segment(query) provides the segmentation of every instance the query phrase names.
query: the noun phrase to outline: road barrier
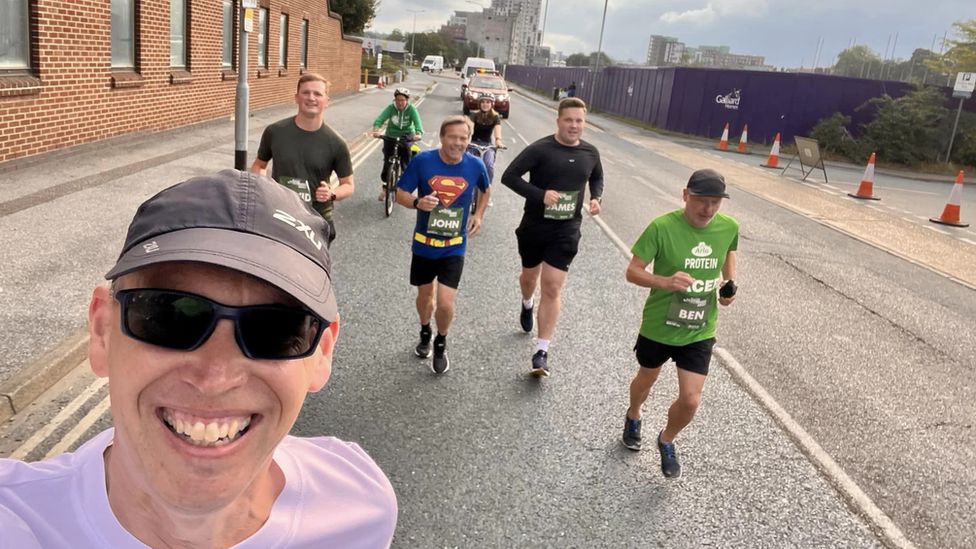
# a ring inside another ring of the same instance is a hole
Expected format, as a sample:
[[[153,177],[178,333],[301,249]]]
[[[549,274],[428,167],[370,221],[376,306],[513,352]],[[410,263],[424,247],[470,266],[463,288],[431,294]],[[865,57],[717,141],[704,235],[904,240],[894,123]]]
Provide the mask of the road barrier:
[[[747,149],[748,129],[748,124],[745,124],[739,142],[735,151],[741,154],[750,154]]]
[[[723,133],[722,133],[719,144],[716,147],[717,150],[725,151],[728,150],[729,130],[729,123],[727,122],[724,127]]]
[[[780,149],[780,134],[778,131],[776,134],[768,157],[766,163],[760,165],[762,167],[778,169],[778,164]]]
[[[964,174],[964,171],[959,171],[942,214],[939,218],[930,218],[930,222],[958,227],[968,227],[969,223],[962,223],[960,220],[960,208]]]

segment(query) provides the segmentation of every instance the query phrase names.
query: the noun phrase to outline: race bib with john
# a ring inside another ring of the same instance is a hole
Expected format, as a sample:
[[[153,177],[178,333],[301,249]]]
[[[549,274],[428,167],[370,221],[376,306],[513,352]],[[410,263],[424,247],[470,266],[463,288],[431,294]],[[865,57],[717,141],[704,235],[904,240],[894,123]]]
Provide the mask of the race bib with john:
[[[463,208],[447,208],[440,206],[436,206],[429,214],[427,229],[427,234],[449,238],[460,236],[464,219]]]
[[[544,219],[561,220],[568,220],[574,218],[577,204],[578,196],[580,191],[561,191],[557,202],[553,205],[545,207],[544,214]]]

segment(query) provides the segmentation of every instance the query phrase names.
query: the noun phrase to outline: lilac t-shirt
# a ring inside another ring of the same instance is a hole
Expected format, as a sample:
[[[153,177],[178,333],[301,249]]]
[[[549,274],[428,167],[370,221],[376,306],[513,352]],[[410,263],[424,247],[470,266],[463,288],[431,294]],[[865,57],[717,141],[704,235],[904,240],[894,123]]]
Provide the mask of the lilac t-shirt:
[[[286,485],[273,506],[269,519],[254,535],[233,548],[240,549],[344,547],[368,549],[389,547],[397,520],[396,495],[386,476],[359,446],[330,437],[303,438],[287,436],[276,449],[273,458],[284,473]],[[0,458],[0,548],[113,548],[122,549],[147,547],[121,526],[111,510],[106,493],[103,454],[113,438],[114,429],[107,429],[73,452],[35,463]]]

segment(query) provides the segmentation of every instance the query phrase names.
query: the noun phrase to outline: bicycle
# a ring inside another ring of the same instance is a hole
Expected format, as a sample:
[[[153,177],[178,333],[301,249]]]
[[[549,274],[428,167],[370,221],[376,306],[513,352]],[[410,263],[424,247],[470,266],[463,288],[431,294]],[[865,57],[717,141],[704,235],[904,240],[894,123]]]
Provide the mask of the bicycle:
[[[503,145],[499,146],[490,144],[483,144],[476,142],[471,142],[468,146],[468,151],[472,153],[476,157],[483,160],[484,153],[489,150],[498,151],[507,149],[507,147]],[[476,191],[470,207],[470,213],[474,214],[477,207],[478,192]],[[493,173],[489,175],[493,176]]]
[[[386,183],[384,183],[384,210],[386,218],[391,216],[396,199],[396,184],[403,172],[399,153],[400,147],[409,145],[409,149],[411,153],[410,159],[420,150],[414,141],[407,136],[393,137],[379,134],[376,138],[395,143],[394,154],[392,154],[389,161],[389,165],[385,167],[386,173]]]

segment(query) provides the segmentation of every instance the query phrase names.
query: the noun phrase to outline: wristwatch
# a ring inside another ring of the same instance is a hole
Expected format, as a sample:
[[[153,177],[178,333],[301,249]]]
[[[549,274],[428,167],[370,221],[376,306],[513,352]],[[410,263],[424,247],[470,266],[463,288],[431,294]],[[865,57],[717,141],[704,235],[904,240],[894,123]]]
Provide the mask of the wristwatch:
[[[598,197],[593,197],[590,199],[599,202],[597,203],[602,205],[602,196]]]
[[[413,207],[414,209],[418,209],[418,205],[420,198],[416,196],[413,202]]]

